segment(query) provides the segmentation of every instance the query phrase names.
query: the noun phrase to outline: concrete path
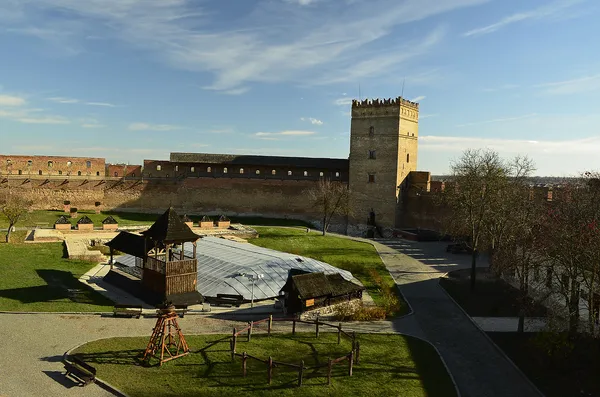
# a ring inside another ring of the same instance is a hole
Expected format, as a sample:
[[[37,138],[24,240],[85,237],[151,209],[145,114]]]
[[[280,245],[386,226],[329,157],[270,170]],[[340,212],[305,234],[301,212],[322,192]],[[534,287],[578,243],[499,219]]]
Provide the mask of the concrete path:
[[[414,311],[413,319],[424,336],[437,347],[453,375],[463,397],[501,397],[514,396],[519,397],[540,396],[539,392],[493,345],[448,296],[438,284],[438,278],[448,271],[469,267],[469,255],[447,254],[443,243],[433,242],[424,243],[401,240],[388,240],[380,239],[374,244],[387,267]],[[482,267],[487,264],[484,256],[481,260]],[[402,319],[397,323],[402,326]]]

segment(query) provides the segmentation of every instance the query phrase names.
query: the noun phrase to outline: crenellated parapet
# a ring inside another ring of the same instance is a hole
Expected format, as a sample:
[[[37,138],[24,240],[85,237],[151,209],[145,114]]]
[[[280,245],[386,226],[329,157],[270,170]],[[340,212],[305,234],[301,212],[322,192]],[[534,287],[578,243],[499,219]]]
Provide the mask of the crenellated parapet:
[[[419,104],[405,99],[401,97],[385,99],[375,98],[377,99],[353,100],[352,103],[352,118],[366,118],[398,116],[411,121],[418,121]]]

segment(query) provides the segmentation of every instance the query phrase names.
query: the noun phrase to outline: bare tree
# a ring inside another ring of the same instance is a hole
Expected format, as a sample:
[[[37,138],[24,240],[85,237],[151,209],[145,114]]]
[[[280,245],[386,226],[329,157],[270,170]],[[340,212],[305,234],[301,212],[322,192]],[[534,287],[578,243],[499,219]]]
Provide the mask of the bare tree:
[[[320,179],[316,186],[306,191],[309,197],[321,214],[323,230],[321,234],[325,235],[331,223],[332,219],[336,216],[345,216],[349,215],[349,189],[347,184],[327,179]]]
[[[471,263],[471,290],[474,290],[476,282],[476,267],[479,250],[483,247],[488,219],[493,216],[495,205],[499,200],[504,186],[507,182],[509,171],[508,167],[495,151],[489,150],[475,150],[469,149],[464,152],[460,159],[451,165],[451,186],[445,189],[441,196],[442,205],[448,209],[447,215],[444,219],[446,232],[454,236],[460,236],[467,239],[470,245],[472,258]]]
[[[8,221],[9,225],[6,236],[6,242],[9,243],[13,227],[26,215],[28,211],[32,204],[32,202],[20,196],[9,194],[4,198],[0,200],[0,211]]]

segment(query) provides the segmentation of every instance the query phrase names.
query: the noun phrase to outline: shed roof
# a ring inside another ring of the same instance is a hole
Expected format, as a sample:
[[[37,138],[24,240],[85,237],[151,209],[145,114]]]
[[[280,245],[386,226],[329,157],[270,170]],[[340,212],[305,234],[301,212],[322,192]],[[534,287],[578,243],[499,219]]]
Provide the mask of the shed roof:
[[[292,279],[295,286],[301,299],[308,299],[331,295],[333,291],[329,282],[324,273],[318,272],[320,273],[313,273],[301,274],[292,276]]]
[[[186,163],[227,164],[233,165],[294,167],[316,168],[337,169],[343,170],[349,168],[349,159],[329,158],[293,157],[275,156],[249,155],[221,154],[197,153],[180,153],[172,152],[170,155],[170,161],[174,163]]]
[[[171,243],[192,242],[197,240],[201,237],[193,232],[181,219],[172,207],[168,207],[170,208],[162,214],[148,230],[147,230],[141,234],[155,241],[159,241],[167,244]]]
[[[331,287],[332,292],[332,296],[340,296],[359,291],[365,290],[365,287],[356,284],[344,279],[340,274],[327,274],[326,277]]]
[[[104,244],[111,248],[136,257],[141,258],[145,256],[149,250],[146,250],[144,243],[144,237],[139,235],[124,231],[122,231],[114,238],[110,241]]]

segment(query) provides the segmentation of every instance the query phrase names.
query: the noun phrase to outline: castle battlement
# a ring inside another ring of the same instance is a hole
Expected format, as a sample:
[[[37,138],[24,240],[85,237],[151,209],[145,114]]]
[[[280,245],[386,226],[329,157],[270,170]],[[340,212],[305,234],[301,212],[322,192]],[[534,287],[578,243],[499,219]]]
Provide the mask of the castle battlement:
[[[380,107],[387,106],[399,106],[410,107],[414,109],[418,110],[420,104],[405,99],[401,97],[384,99],[374,98],[376,99],[354,100],[352,102],[352,108]]]

